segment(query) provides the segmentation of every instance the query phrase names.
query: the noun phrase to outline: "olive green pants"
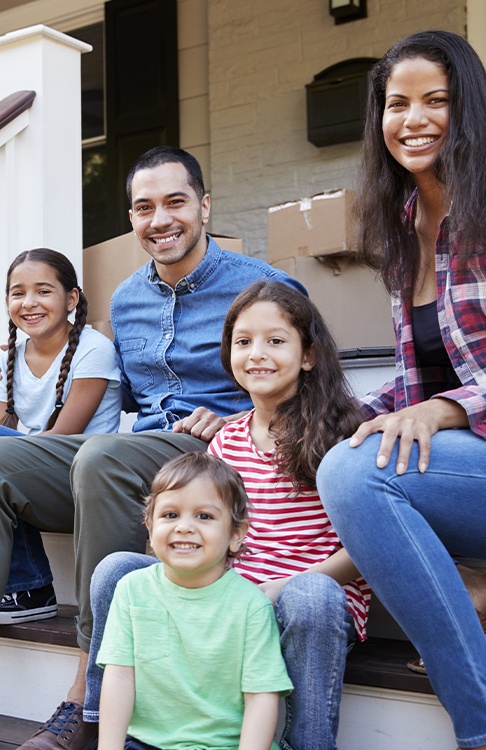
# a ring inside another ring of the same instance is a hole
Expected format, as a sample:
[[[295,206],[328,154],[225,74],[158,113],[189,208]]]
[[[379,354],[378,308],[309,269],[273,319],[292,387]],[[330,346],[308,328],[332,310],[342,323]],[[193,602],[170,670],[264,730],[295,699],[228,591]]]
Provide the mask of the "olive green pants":
[[[79,607],[78,644],[84,651],[89,651],[92,621],[89,593],[91,577],[95,567],[107,555],[116,551],[145,552],[147,535],[143,520],[143,498],[148,494],[153,477],[168,460],[191,450],[205,450],[208,444],[190,435],[154,432],[105,435],[45,436],[1,438],[0,443],[0,592],[5,590],[9,572],[13,529],[18,517],[45,531],[74,533],[75,573],[75,590]]]

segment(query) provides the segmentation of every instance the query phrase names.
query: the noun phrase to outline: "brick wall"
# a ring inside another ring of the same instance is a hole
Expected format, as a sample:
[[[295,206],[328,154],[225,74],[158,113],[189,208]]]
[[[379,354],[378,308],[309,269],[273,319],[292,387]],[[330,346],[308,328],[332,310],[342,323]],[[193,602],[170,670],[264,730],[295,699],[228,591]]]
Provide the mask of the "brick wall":
[[[314,194],[328,188],[352,187],[361,144],[353,143],[317,148],[308,142],[306,132],[305,87],[317,73],[333,64],[349,58],[364,56],[379,57],[400,37],[418,30],[440,28],[465,35],[466,14],[464,0],[368,0],[368,18],[337,26],[328,13],[328,0],[208,0],[209,52],[209,113],[213,223],[218,232],[243,237],[245,253],[266,258],[266,210],[270,204]]]

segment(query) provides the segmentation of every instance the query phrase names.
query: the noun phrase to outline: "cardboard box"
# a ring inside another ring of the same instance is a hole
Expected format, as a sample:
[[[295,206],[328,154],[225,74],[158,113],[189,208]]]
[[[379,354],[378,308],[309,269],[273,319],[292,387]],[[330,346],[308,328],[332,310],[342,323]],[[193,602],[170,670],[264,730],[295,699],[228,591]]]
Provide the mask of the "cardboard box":
[[[87,322],[93,327],[113,339],[110,321],[110,306],[111,296],[119,284],[133,273],[150,259],[149,255],[144,251],[134,233],[131,232],[84,249],[83,254],[83,289],[88,301],[88,313]],[[238,252],[242,252],[242,240],[221,235],[211,234],[221,248]]]
[[[322,261],[313,257],[293,257],[272,264],[300,281],[306,288],[311,299],[318,308],[336,340],[339,349],[390,347],[395,345],[390,299],[381,282],[372,271],[358,264],[351,258],[327,258]]]
[[[354,199],[354,191],[346,189],[340,189],[319,194],[312,197],[273,206],[268,211],[268,257],[271,264],[285,258],[317,256],[346,253],[355,250],[356,240],[356,225],[352,217],[352,207]]]

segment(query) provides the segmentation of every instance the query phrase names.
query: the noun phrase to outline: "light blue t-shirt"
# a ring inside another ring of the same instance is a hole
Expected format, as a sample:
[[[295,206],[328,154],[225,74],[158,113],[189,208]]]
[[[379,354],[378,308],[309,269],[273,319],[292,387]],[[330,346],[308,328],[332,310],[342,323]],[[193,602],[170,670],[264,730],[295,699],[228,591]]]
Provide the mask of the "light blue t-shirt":
[[[85,433],[101,434],[117,432],[120,420],[121,400],[120,375],[113,344],[107,337],[97,331],[85,327],[82,331],[78,345],[73,357],[70,370],[64,386],[63,401],[66,399],[74,379],[101,378],[108,380],[108,386],[95,414],[85,429]],[[55,389],[65,348],[60,352],[46,373],[40,379],[34,375],[25,361],[26,340],[17,344],[13,384],[15,409],[20,421],[17,429],[21,432],[32,435],[44,431],[55,406]],[[0,401],[7,402],[6,380],[7,352],[1,352],[1,369],[3,376],[0,382]]]

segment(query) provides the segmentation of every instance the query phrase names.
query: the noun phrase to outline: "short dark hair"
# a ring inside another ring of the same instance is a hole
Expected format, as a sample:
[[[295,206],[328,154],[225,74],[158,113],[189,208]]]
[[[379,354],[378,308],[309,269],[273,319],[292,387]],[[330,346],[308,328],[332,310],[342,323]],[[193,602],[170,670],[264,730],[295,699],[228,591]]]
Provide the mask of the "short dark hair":
[[[231,513],[234,529],[242,523],[248,520],[248,499],[241,475],[230,465],[218,457],[199,451],[193,451],[171,460],[164,465],[155,476],[152,484],[150,493],[146,500],[145,519],[150,524],[153,518],[155,502],[157,495],[164,491],[180,489],[186,486],[193,480],[205,473],[214,484],[220,498]]]
[[[165,146],[159,146],[149,150],[140,156],[132,166],[127,174],[126,187],[127,195],[130,205],[132,205],[132,184],[134,176],[137,172],[143,169],[152,169],[166,163],[181,163],[185,168],[187,173],[189,185],[193,188],[201,201],[206,192],[203,179],[202,171],[199,163],[196,158],[186,151],[177,147]]]

